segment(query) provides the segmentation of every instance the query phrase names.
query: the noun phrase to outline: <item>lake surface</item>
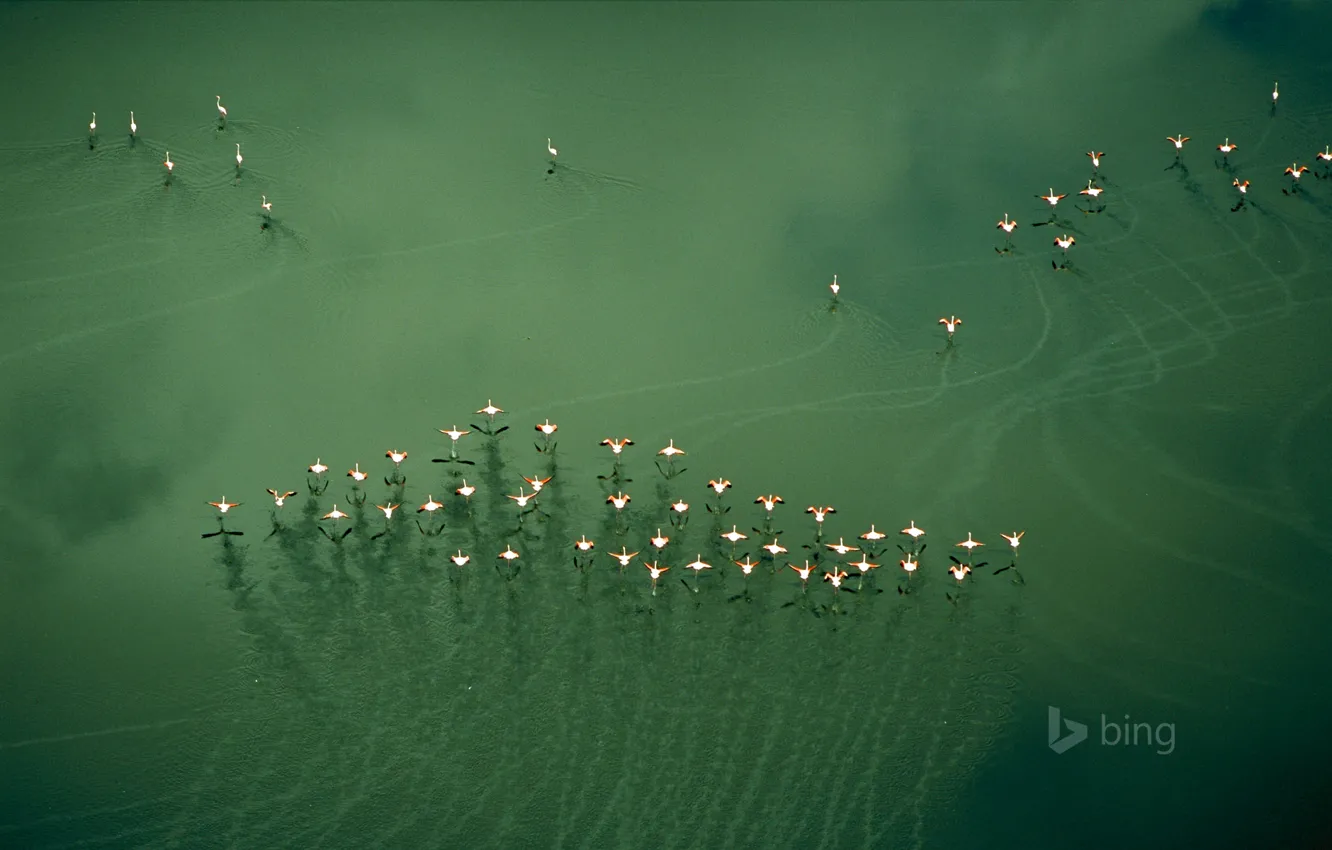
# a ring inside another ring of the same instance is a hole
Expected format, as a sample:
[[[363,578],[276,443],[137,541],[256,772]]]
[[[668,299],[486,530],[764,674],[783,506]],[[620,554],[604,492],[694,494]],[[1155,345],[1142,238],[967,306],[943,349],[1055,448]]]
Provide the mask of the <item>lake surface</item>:
[[[1308,847],[1327,840],[1327,566],[1332,549],[1332,349],[1332,181],[1315,154],[1332,140],[1328,7],[1316,4],[864,3],[847,4],[8,4],[0,9],[0,248],[1,459],[0,844],[7,847],[454,848]],[[884,532],[869,579],[820,580],[851,561],[871,525]],[[645,566],[654,534],[669,536],[655,593]],[[522,477],[552,479],[520,519]],[[573,543],[585,534],[597,546],[580,570]],[[769,525],[757,496],[782,495]],[[605,439],[632,438],[616,465]],[[1024,532],[1017,560],[999,535]],[[297,491],[280,511],[264,490]],[[806,507],[835,506],[819,529]],[[609,552],[641,553],[623,572]],[[558,424],[550,450],[534,426]],[[963,319],[950,342],[939,317]],[[1191,137],[1178,158],[1167,136]]]

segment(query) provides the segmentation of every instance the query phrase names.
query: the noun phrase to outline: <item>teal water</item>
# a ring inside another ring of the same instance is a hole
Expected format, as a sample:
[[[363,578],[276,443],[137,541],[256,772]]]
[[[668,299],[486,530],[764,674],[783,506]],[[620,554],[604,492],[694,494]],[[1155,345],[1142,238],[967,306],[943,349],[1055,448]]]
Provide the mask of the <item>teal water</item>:
[[[1330,182],[1313,155],[1332,140],[1325,7],[1318,4],[1105,4],[10,4],[0,8],[0,106],[0,384],[0,528],[0,845],[18,847],[743,847],[1320,846],[1328,837],[1324,566],[1332,549],[1328,502]],[[833,504],[822,543],[877,528],[892,533],[871,584],[841,595],[784,567],[821,553],[806,506]],[[744,580],[720,534],[735,524],[757,560],[766,493],[783,495],[774,523],[790,553]],[[622,575],[605,552],[643,550],[658,527],[672,537],[656,596],[639,559]],[[901,595],[897,530],[913,521],[928,532],[912,594]],[[471,428],[488,398],[505,409],[502,436],[466,435],[455,467],[440,429]],[[1171,730],[1171,743],[1103,744],[1101,717]],[[1049,707],[1091,728],[1088,740],[1058,755],[1047,744]],[[969,531],[986,544],[961,589],[944,569]],[[521,527],[509,495],[537,475],[553,480]],[[430,496],[448,503],[442,533],[421,535],[414,509]],[[1087,149],[1102,151],[1103,213],[1076,195],[1092,175]],[[318,529],[334,503],[354,516],[339,544]],[[652,463],[669,439],[689,453],[669,480]],[[304,469],[318,457],[331,467],[327,492],[311,497]],[[268,488],[297,490],[275,535]],[[571,543],[584,534],[598,543],[591,569],[577,571]],[[605,437],[634,438],[614,483]],[[388,486],[388,448],[408,450],[403,487]],[[1016,585],[1002,538],[1025,529]],[[558,423],[554,454],[538,453],[535,423]],[[222,537],[208,501],[239,500]],[[1006,213],[1020,221],[1008,255],[994,223]],[[1036,194],[1066,192],[1055,226]],[[620,488],[634,499],[620,521],[604,499]],[[1253,181],[1246,208],[1234,212],[1233,178]],[[735,482],[712,515],[707,480]],[[493,565],[508,545],[521,553],[516,576]],[[688,525],[671,529],[668,504],[690,501]],[[346,469],[370,471],[358,509]],[[373,504],[403,503],[387,534]],[[1181,169],[1164,137],[1189,134]],[[1214,149],[1226,136],[1240,145],[1224,169]],[[1063,271],[1052,238],[1077,236]],[[1291,160],[1315,169],[1289,194]],[[716,567],[697,581],[684,567],[698,556]],[[964,319],[951,347],[937,318]],[[455,472],[479,489],[467,508]]]

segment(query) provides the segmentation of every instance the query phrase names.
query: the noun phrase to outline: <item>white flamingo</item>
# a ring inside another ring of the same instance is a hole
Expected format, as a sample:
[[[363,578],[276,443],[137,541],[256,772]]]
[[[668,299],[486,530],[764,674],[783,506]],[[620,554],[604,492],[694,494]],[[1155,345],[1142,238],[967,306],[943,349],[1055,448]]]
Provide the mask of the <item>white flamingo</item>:
[[[271,213],[272,203],[268,202],[265,195],[261,195],[261,207],[263,210],[266,217]]]
[[[217,95],[216,98],[219,115],[219,120],[225,121],[228,113],[226,108],[220,103],[220,95]]]
[[[137,131],[137,124],[136,124],[133,110],[130,113],[130,125],[131,136],[136,135]]]
[[[548,151],[553,159],[557,158],[558,154],[557,149],[552,146],[552,140],[548,136],[547,145]]]
[[[96,114],[95,110],[92,114],[92,119],[89,126],[90,135],[96,135]]]
[[[163,163],[167,170],[169,176],[173,172],[175,163],[170,159],[169,151],[167,151],[166,154],[164,163]]]
[[[238,142],[236,145],[236,168],[239,170],[241,167],[243,160],[240,150],[240,145]]]

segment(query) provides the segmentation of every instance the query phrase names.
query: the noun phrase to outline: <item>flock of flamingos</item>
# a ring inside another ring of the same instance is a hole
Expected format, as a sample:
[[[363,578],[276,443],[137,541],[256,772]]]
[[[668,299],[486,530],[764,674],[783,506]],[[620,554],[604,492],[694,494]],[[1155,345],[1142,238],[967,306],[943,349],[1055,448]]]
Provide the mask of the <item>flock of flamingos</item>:
[[[810,505],[804,511],[814,519],[814,542],[801,545],[811,555],[795,564],[773,527],[774,514],[785,499],[775,494],[758,495],[753,502],[763,508],[762,526],[751,529],[762,540],[760,561],[753,561],[748,552],[737,558],[736,548],[751,538],[735,524],[723,531],[719,518],[731,510],[724,502],[732,482],[721,477],[707,482],[710,499],[705,508],[717,518],[713,550],[748,577],[766,560],[773,574],[781,562],[800,580],[802,592],[816,575],[835,593],[875,591],[873,577],[890,536],[872,526],[859,536],[859,545],[849,545],[842,536],[834,543],[824,541],[824,521],[836,508]],[[672,567],[663,562],[678,549],[660,527],[639,551],[629,551],[621,540],[627,529],[624,516],[632,497],[622,489],[621,459],[634,440],[610,437],[600,442],[611,451],[614,464],[611,474],[599,477],[617,490],[606,497],[620,551],[604,550],[622,573],[637,560],[656,595],[659,581]],[[357,462],[347,473],[353,484],[347,503],[358,514],[355,518],[335,504],[320,517],[319,532],[338,545],[358,526],[367,498],[361,487],[371,476]],[[384,520],[384,528],[369,537],[374,541],[396,530],[404,500],[406,479],[400,470],[409,453],[390,448],[386,453],[394,468],[384,480],[391,490],[381,504],[373,504]],[[912,593],[926,533],[912,521],[898,532],[901,572],[896,588],[900,594]],[[450,456],[432,460],[455,465],[456,478],[449,485],[469,513],[476,486],[469,484],[456,467],[475,464],[459,456],[458,440],[473,432],[454,427],[438,430],[450,438]],[[506,496],[517,509],[518,532],[531,514],[544,515],[539,498],[553,478],[523,477],[525,484]],[[953,547],[963,556],[949,555],[947,567],[959,588],[987,563],[974,563],[974,550],[985,545],[969,533]],[[444,505],[431,494],[416,509],[416,529],[427,538],[443,532]],[[1229,156],[1240,147],[1227,138],[1215,147],[1221,157],[1216,166],[1226,171],[1239,195],[1232,212],[1244,211],[1251,182],[1234,173]],[[1104,211],[1103,188],[1097,184],[1103,151],[1087,151],[1093,170],[1086,187],[1078,192],[1089,204],[1078,208],[1088,215]],[[574,566],[585,573],[596,561],[597,543],[585,535],[569,542]],[[656,467],[669,482],[685,470],[675,464],[685,453],[671,441],[657,453]],[[203,538],[239,536],[244,532],[226,527],[225,518],[242,503],[224,499],[206,503],[218,510],[218,530],[202,534]],[[476,412],[486,423],[471,427],[493,440],[509,428],[495,424],[504,411],[489,402]],[[267,489],[273,501],[271,535],[292,533],[281,521],[282,511],[296,490]],[[308,467],[307,488],[312,499],[323,495],[328,486],[329,467],[319,459]],[[993,572],[1011,571],[1013,583],[1024,581],[1017,569],[1017,556],[1025,531],[1000,534],[1009,549],[1009,562]],[[521,552],[508,545],[494,556],[497,571],[512,580]],[[690,505],[679,497],[670,506],[666,524],[678,534],[688,523]],[[1051,265],[1056,271],[1069,268],[1068,252],[1078,240],[1066,231],[1052,240],[1059,253]],[[549,455],[555,451],[554,436],[559,427],[548,419],[534,426],[541,438],[536,451]],[[1001,255],[1013,254],[1012,237],[1019,224],[1006,213],[996,226],[1005,236],[1004,244],[994,249]],[[1294,162],[1283,171],[1291,183],[1282,193],[1296,195],[1309,166]],[[1037,197],[1050,207],[1050,219],[1032,226],[1058,225],[1057,206],[1066,196],[1051,189]],[[1176,156],[1168,169],[1184,169],[1183,153],[1190,138],[1182,133],[1166,137]],[[692,562],[677,564],[695,575],[692,591],[698,592],[698,577],[714,567],[698,552]],[[1332,178],[1332,147],[1315,154],[1323,169],[1315,178]],[[949,345],[962,322],[957,316],[940,317]],[[219,132],[225,130],[228,113],[219,96],[215,99]],[[449,559],[460,569],[471,562],[473,556],[459,548]],[[265,228],[271,225],[272,203],[262,194],[260,208]],[[549,174],[556,170],[558,151],[548,138]],[[88,127],[90,149],[98,143],[96,112]],[[176,165],[167,150],[163,164],[169,185]],[[129,125],[131,145],[138,139],[138,125],[131,111]],[[835,304],[842,288],[835,274],[829,287]],[[235,166],[239,173],[245,159],[236,143]],[[1270,98],[1274,115],[1280,92],[1275,83]],[[355,520],[352,526],[341,528],[345,520]],[[846,582],[855,575],[855,589]]]
[[[801,564],[786,562],[806,590],[811,577],[820,576],[836,593],[873,591],[871,572],[878,568],[889,535],[874,527],[859,535],[860,546],[848,544],[843,536],[834,543],[824,542],[824,521],[837,510],[831,505],[806,507],[814,522],[814,541],[803,546],[812,552]],[[598,477],[616,490],[604,501],[614,513],[613,526],[620,551],[604,550],[623,573],[636,559],[644,566],[654,596],[660,579],[672,568],[664,563],[673,539],[659,527],[641,551],[629,551],[620,539],[626,532],[625,512],[633,498],[621,488],[626,481],[621,462],[634,440],[621,437],[603,439],[600,444],[611,451],[612,472]],[[704,507],[717,519],[715,548],[748,578],[766,559],[775,567],[790,551],[779,542],[782,532],[773,530],[774,513],[786,501],[777,494],[758,495],[753,502],[763,508],[762,527],[751,528],[758,539],[772,539],[761,546],[761,561],[754,561],[747,552],[737,559],[736,548],[751,537],[734,525],[722,532],[719,519],[731,510],[724,500],[733,483],[721,477],[707,481],[710,500]],[[437,429],[451,439],[449,455],[432,461],[455,465],[455,480],[448,485],[463,501],[462,510],[469,513],[476,486],[468,483],[459,467],[476,464],[460,455],[458,442],[474,430],[494,440],[510,428],[496,422],[506,412],[489,401],[475,413],[486,418],[483,424],[471,426],[473,430]],[[409,452],[390,449],[384,454],[392,463],[392,471],[382,479],[390,491],[382,504],[374,504],[385,525],[369,539],[376,540],[400,528],[406,480],[401,468]],[[925,546],[925,531],[912,521],[898,533],[904,542],[898,546],[903,577],[896,590],[910,594]],[[516,509],[517,535],[530,515],[545,516],[539,500],[553,477],[523,476],[516,493],[504,494]],[[416,509],[416,529],[425,537],[437,537],[444,529],[445,505],[430,494]],[[985,545],[970,533],[955,546],[965,552],[965,559],[950,555],[948,569],[959,585],[988,564],[973,562],[973,551]],[[340,527],[344,521],[357,519],[334,503],[317,528],[329,541],[339,544],[354,531],[354,526]],[[676,462],[687,454],[671,440],[657,452],[656,467],[665,480],[673,481],[686,470]],[[585,573],[596,562],[597,542],[584,535],[570,542],[573,566]],[[358,512],[368,503],[362,487],[372,476],[357,463],[345,473],[353,482],[346,503]],[[329,486],[329,467],[319,458],[307,468],[307,489],[311,497],[321,497]],[[272,501],[272,535],[290,533],[281,520],[281,512],[298,491],[268,488]],[[242,503],[222,500],[207,503],[218,510],[219,529],[200,535],[205,538],[243,535],[242,531],[226,528],[225,517]],[[559,426],[548,419],[534,426],[541,439],[535,446],[537,452],[553,458]],[[681,533],[689,521],[691,504],[678,497],[669,507],[667,527]],[[1024,583],[1015,565],[1025,530],[1003,535],[1013,558],[995,574],[1012,570],[1014,583]],[[510,544],[494,556],[497,570],[502,560],[510,571],[500,573],[511,580],[521,553]],[[695,585],[684,584],[697,593],[697,576],[714,567],[698,553],[692,562],[680,566],[695,573]],[[470,563],[473,557],[459,548],[450,558],[459,569]],[[855,589],[844,584],[851,575],[858,577]],[[729,543],[729,553],[721,551]]]

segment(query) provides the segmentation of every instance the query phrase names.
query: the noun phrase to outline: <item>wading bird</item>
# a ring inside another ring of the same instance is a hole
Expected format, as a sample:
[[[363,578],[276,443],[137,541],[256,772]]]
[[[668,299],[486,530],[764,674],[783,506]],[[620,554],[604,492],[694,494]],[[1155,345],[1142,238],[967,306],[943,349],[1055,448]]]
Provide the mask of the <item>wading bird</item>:
[[[473,425],[473,427],[489,436],[496,436],[507,430],[509,426],[505,425],[497,429],[494,428],[495,420],[496,416],[506,411],[494,405],[493,400],[488,399],[487,405],[477,411],[476,414],[487,416],[487,426],[484,427]]]
[[[535,425],[535,430],[539,432],[543,435],[543,443],[536,446],[538,452],[547,453],[552,449],[551,439],[558,429],[558,425],[553,423],[547,418],[544,422]]]
[[[683,529],[688,520],[688,512],[690,505],[681,499],[677,499],[670,507],[672,512],[669,517],[672,525],[678,530]]]
[[[1234,207],[1230,208],[1232,212],[1238,211],[1244,207],[1247,192],[1251,184],[1249,180],[1240,181],[1237,177],[1232,181],[1232,185],[1237,189],[1240,194],[1239,200]]]
[[[376,509],[384,515],[385,525],[384,529],[371,537],[372,540],[377,539],[388,533],[389,529],[389,522],[396,511],[400,506],[399,504],[390,503],[386,505],[375,505]]]
[[[458,453],[457,445],[459,440],[471,432],[457,429],[456,425],[448,429],[436,429],[441,433],[446,435],[451,439],[450,448],[450,454],[448,458],[433,458],[431,462],[446,463],[460,463],[466,465],[474,465],[474,461],[465,460],[461,459]]]
[[[1282,190],[1288,194],[1298,191],[1300,177],[1310,169],[1306,166],[1300,166],[1297,162],[1293,162],[1291,166],[1286,168],[1283,173],[1292,178],[1291,186],[1289,191]]]
[[[221,514],[227,514],[231,508],[238,507],[241,503],[228,503],[224,496],[220,502],[208,502],[208,504],[218,509]]]
[[[908,526],[900,531],[899,534],[907,535],[912,539],[913,543],[917,541],[926,534],[925,530],[918,528],[915,524],[913,519]]]
[[[336,529],[337,522],[343,519],[349,518],[348,514],[339,510],[335,502],[332,510],[324,515],[321,519],[332,520]],[[339,542],[353,531],[352,527],[345,529],[341,535],[337,536],[320,527],[320,531],[331,540],[335,542]]]
[[[326,490],[329,482],[322,478],[329,468],[327,465],[322,464],[321,458],[317,458],[315,463],[310,465],[307,469],[307,472],[315,476],[313,484],[307,477],[307,487],[313,495],[320,495]]]
[[[911,592],[911,583],[915,573],[920,565],[913,554],[906,554],[899,564],[905,572],[907,576],[907,585],[904,587],[899,584],[898,589],[899,594],[907,594]]]
[[[1051,209],[1050,218],[1045,222],[1039,222],[1036,226],[1048,225],[1057,221],[1057,213],[1056,209],[1058,202],[1066,196],[1065,194],[1054,194],[1052,186],[1047,195],[1038,195],[1037,197],[1047,202]]]
[[[1167,140],[1171,142],[1175,148],[1176,156],[1174,162],[1164,170],[1169,170],[1175,168],[1180,168],[1185,175],[1187,172],[1182,160],[1182,152],[1184,145],[1191,139],[1181,133],[1177,136],[1166,136]]]
[[[731,553],[733,558],[736,544],[740,541],[748,538],[746,534],[738,532],[737,526],[733,524],[732,529],[728,532],[721,533],[719,536],[723,539],[728,540],[731,544]]]
[[[958,326],[963,322],[955,316],[951,316],[947,318],[939,318],[938,324],[944,325],[946,329],[948,342],[951,343]]]
[[[1104,192],[1103,188],[1095,185],[1093,181],[1089,180],[1087,188],[1080,190],[1079,194],[1087,197],[1091,200],[1098,200],[1100,195]],[[1081,209],[1086,214],[1095,214],[1103,211],[1105,207],[1103,203],[1093,209],[1090,205]]]
[[[1068,234],[1064,234],[1063,236],[1054,238],[1053,245],[1059,247],[1063,252],[1063,261],[1057,263],[1052,260],[1052,268],[1057,269],[1067,269],[1067,250],[1076,243],[1076,239]]]
[[[974,540],[971,532],[968,532],[968,536],[967,539],[956,544],[957,547],[965,548],[968,552],[969,556],[973,552],[975,548],[986,545],[981,542]]]
[[[698,593],[697,584],[703,570],[713,569],[711,565],[701,560],[701,552],[696,557],[695,561],[684,566],[694,572],[696,585],[692,588],[682,578],[681,583],[683,584],[694,593]]]
[[[603,480],[610,478],[618,481],[622,480],[620,465],[624,448],[633,445],[634,441],[628,438],[607,438],[600,441],[600,445],[609,447],[613,454],[613,468],[610,476],[599,475],[598,477]],[[626,482],[631,479],[622,479]]]
[[[473,486],[468,484],[464,477],[460,486],[454,491],[459,495],[463,496],[470,507],[470,497],[476,492],[476,488]]]
[[[997,222],[996,228],[1005,231],[1005,243],[1003,248],[996,247],[996,251],[1001,254],[1008,254],[1012,252],[1011,240],[1014,231],[1018,225],[1018,222],[1009,218],[1009,216],[1006,212],[1003,219]]]
[[[682,468],[677,470],[674,465],[674,461],[677,456],[683,456],[687,453],[674,446],[673,438],[668,441],[668,446],[658,451],[657,455],[666,457],[666,466],[664,469],[658,461],[656,465],[659,471],[668,479],[674,478],[677,475],[682,473],[687,470]]]
[[[209,538],[221,535],[242,536],[244,532],[225,529],[224,521],[224,517],[231,509],[240,505],[240,503],[231,503],[226,500],[224,496],[221,501],[206,503],[218,509],[219,530],[215,532],[205,533],[201,533],[201,538]]]
[[[418,514],[423,512],[432,515],[444,508],[443,504],[434,500],[432,495],[428,495],[428,501],[417,508]],[[417,526],[422,535],[431,536],[436,536],[441,533],[444,527],[442,524],[436,527],[431,531],[427,531],[417,520]]]
[[[874,524],[872,524],[870,530],[860,535],[860,539],[868,541],[876,544],[880,541],[886,539],[887,535],[881,532],[878,532]]]
[[[658,581],[665,572],[669,571],[670,567],[660,567],[658,561],[644,562],[644,566],[648,569],[651,581],[651,593],[654,597],[657,591]]]
[[[586,538],[583,534],[579,540],[574,541],[574,564],[580,571],[585,570],[587,566],[590,566],[591,560],[590,554],[593,550],[595,546],[595,542]]]
[[[510,571],[505,580],[511,580],[517,575],[517,568],[514,562],[520,557],[519,553],[506,544],[506,549],[497,555],[497,559],[503,559],[509,566]],[[497,562],[496,567],[497,573],[499,570],[499,566]]]
[[[813,515],[816,522],[816,541],[821,541],[825,519],[828,515],[836,512],[835,508],[831,506],[810,506],[806,508],[805,512]]]
[[[840,556],[845,556],[851,552],[860,551],[857,547],[846,545],[843,538],[839,537],[837,544],[824,544],[828,549],[835,552]]]
[[[394,463],[394,472],[392,478],[385,478],[385,484],[391,486],[396,483],[405,483],[405,476],[401,476],[400,469],[401,464],[408,456],[408,452],[390,449],[386,451],[386,456]]]
[[[280,493],[274,489],[269,488],[265,490],[274,498],[275,507],[280,508],[284,506],[286,499],[296,495],[296,491],[287,491]]]
[[[1066,194],[1054,194],[1052,186],[1046,195],[1038,195],[1036,197],[1045,201],[1052,207],[1056,207],[1059,201],[1066,197]]]
[[[787,565],[798,574],[802,583],[802,593],[807,592],[807,583],[814,568],[807,559],[802,567],[788,563]]]
[[[1001,535],[1008,543],[1014,556],[1016,556],[1023,536],[1025,535],[1025,530],[1021,531],[1015,531],[1012,535],[1000,533]]]
[[[662,551],[669,542],[670,538],[662,535],[660,527],[658,528],[654,537],[650,538],[650,543],[658,552]]]
[[[540,493],[545,486],[553,479],[549,476],[544,478],[537,476],[532,477],[521,476],[533,490],[535,494]]]
[[[767,534],[772,532],[773,513],[776,505],[784,503],[784,498],[774,494],[765,495],[760,495],[755,500],[755,504],[762,504],[765,510],[763,528],[760,533]]]
[[[732,487],[732,482],[723,478],[709,479],[707,486],[715,493],[716,505],[706,505],[709,512],[720,514],[728,513],[731,508],[721,506],[721,499],[725,492]]]

